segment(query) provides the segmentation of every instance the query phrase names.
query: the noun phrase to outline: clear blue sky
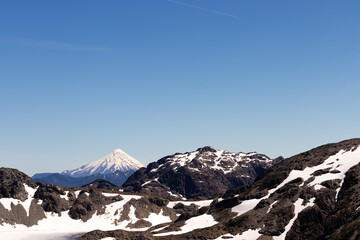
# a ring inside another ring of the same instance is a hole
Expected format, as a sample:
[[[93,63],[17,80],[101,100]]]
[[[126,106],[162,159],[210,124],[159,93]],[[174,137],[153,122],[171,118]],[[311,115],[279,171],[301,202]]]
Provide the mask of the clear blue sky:
[[[305,1],[185,0],[135,0],[93,1],[87,0],[39,1],[0,1],[0,166],[17,168],[31,175],[37,172],[54,172],[74,168],[98,159],[116,148],[120,148],[145,164],[172,153],[190,151],[205,145],[237,152],[257,151],[275,158],[279,155],[290,156],[322,144],[360,136],[360,1],[309,0]]]

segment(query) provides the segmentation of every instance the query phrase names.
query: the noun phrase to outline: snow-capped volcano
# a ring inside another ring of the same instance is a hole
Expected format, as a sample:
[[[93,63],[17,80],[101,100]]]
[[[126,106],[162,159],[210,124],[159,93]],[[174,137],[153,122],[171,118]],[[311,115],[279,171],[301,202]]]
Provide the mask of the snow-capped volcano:
[[[113,173],[118,170],[123,172],[130,171],[134,171],[144,166],[144,165],[120,149],[116,149],[105,157],[76,169],[72,170],[67,170],[60,173],[74,177],[82,177],[91,175],[96,174],[108,174]]]

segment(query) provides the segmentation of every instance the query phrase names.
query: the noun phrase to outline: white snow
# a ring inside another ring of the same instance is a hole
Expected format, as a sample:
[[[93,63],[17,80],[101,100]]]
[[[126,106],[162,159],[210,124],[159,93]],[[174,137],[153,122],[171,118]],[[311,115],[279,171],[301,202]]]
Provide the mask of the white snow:
[[[11,203],[13,203],[15,205],[21,204],[21,201],[17,199],[9,198],[0,198],[0,202],[4,207],[6,209],[10,211],[11,211]]]
[[[102,193],[102,195],[104,195],[106,197],[114,197],[119,196],[119,193]]]
[[[153,226],[163,223],[168,223],[166,222],[170,223],[172,222],[169,216],[167,216],[163,215],[163,210],[161,210],[159,214],[154,213],[150,213],[149,217],[144,219],[145,220],[151,222]]]
[[[360,162],[360,148],[355,149],[357,150],[351,151],[346,151],[342,150],[325,160],[322,164],[312,167],[307,167],[302,170],[292,170],[286,179],[280,184],[276,187],[270,190],[266,196],[262,198],[258,199],[254,199],[246,200],[236,206],[232,208],[232,211],[238,213],[237,216],[238,216],[252,209],[262,200],[268,198],[271,194],[279,189],[291,181],[296,179],[300,177],[304,179],[304,182],[313,176],[311,174],[318,170],[325,169],[331,167],[330,171],[333,170],[338,170],[340,173],[327,173],[322,175],[316,176],[314,180],[307,185],[310,186],[314,186],[319,184],[324,181],[328,180],[339,179],[343,181],[345,174],[350,168],[354,166]],[[337,190],[339,191],[341,187]]]
[[[267,198],[270,194],[267,195],[267,196],[260,199],[254,199],[246,200],[242,202],[238,205],[232,208],[232,212],[238,213],[237,214],[237,216],[239,216],[247,212],[252,209],[263,199]]]
[[[168,227],[168,225],[166,225],[166,226],[158,228],[152,231],[152,233],[155,233],[160,231]]]
[[[270,205],[268,210],[267,211],[268,214],[271,210],[274,204],[276,204],[278,201],[277,200],[275,201],[271,204]]]
[[[14,206],[18,205],[22,205],[27,213],[27,216],[29,216],[29,212],[31,204],[32,201],[36,191],[37,191],[37,188],[32,188],[28,186],[28,185],[24,183],[24,185],[25,189],[28,194],[27,198],[25,201],[21,201],[17,199],[11,198],[0,198],[0,202],[4,207],[6,209],[10,211],[11,211],[11,204],[15,205]]]
[[[149,172],[155,172],[165,164],[161,164],[156,168],[153,169]]]
[[[232,240],[256,240],[257,238],[261,236],[261,234],[259,232],[260,229],[252,230],[254,229],[250,229],[244,232],[240,235],[236,235],[226,234],[219,237],[214,240],[221,240],[225,239],[221,237],[227,237],[231,239]]]
[[[210,152],[200,153],[199,151],[195,151],[188,153],[181,154],[177,154],[172,157],[171,161],[170,166],[178,164],[178,165],[183,166],[188,165],[195,157],[199,161],[200,165],[199,167],[195,168],[188,166],[188,168],[194,171],[201,172],[201,168],[208,168],[216,170],[222,171],[226,174],[231,172],[240,167],[247,168],[250,167],[246,164],[243,164],[240,166],[239,163],[243,162],[247,163],[253,161],[250,157],[259,153],[254,152],[250,153],[234,153],[223,150],[217,150],[214,152]],[[271,159],[270,159],[264,155],[257,160],[268,162],[271,162]],[[151,172],[155,172],[161,165],[156,169],[152,169]],[[175,171],[178,167],[177,166],[173,168]],[[212,162],[214,165],[208,163]]]
[[[199,216],[188,219],[190,220],[185,221],[185,225],[181,227],[181,230],[179,231],[154,234],[154,236],[162,236],[173,235],[177,235],[185,233],[192,231],[196,229],[210,227],[218,223],[212,216],[207,214],[204,214]]]
[[[315,184],[317,185],[314,185],[314,189],[317,190],[321,190],[319,189],[325,188],[325,187],[319,184]]]
[[[60,197],[68,201],[69,199],[68,195],[69,191],[65,191],[65,195],[60,195]]]
[[[147,181],[141,185],[142,187],[150,183],[151,181],[152,183],[152,180],[148,180],[150,181]]]
[[[41,231],[34,231],[25,230],[21,231],[1,231],[0,234],[0,239],[5,240],[50,240],[48,239],[55,240],[64,240],[73,239],[72,237],[79,234],[81,232],[69,232],[45,231],[47,230]]]
[[[279,236],[273,236],[273,240],[285,240],[286,235],[287,233],[291,228],[294,222],[297,218],[299,213],[306,208],[314,205],[314,202],[315,198],[311,198],[309,202],[305,205],[302,205],[303,199],[299,199],[295,202],[294,207],[295,205],[295,209],[294,211],[295,215],[289,222],[285,227],[285,231]]]
[[[297,178],[301,177],[305,181],[312,177],[312,174],[316,171],[330,168],[329,171],[336,170],[340,172],[336,173],[327,173],[314,177],[314,180],[310,182],[307,186],[311,187],[312,186],[317,190],[322,189],[321,183],[328,180],[341,179],[341,186],[337,190],[338,193],[341,188],[342,184],[344,180],[345,174],[350,168],[356,165],[360,162],[360,149],[359,147],[355,150],[347,151],[341,150],[336,154],[332,156],[325,160],[322,164],[312,167],[307,167],[302,170],[292,170],[286,179],[280,184],[274,188],[268,191],[268,193],[266,196],[259,199],[254,199],[246,200],[242,202],[238,205],[232,208],[233,213],[234,212],[238,214],[235,216],[239,216],[253,209],[261,200],[269,198],[270,195],[291,181]],[[276,240],[285,239],[286,234],[290,229],[293,223],[296,219],[299,212],[300,212],[307,207],[313,206],[315,198],[312,198],[310,202],[304,206],[300,204],[304,201],[302,199],[298,199],[295,204],[295,214],[294,218],[290,221],[286,227],[286,230],[282,234],[282,235],[273,239]],[[303,183],[301,186],[305,185]]]
[[[78,190],[74,192],[74,193],[76,197],[77,199],[79,195],[81,191],[81,190]]]
[[[75,177],[79,177],[86,176],[98,173],[103,174],[113,173],[118,170],[124,171],[129,170],[135,170],[142,167],[146,167],[144,165],[123,151],[119,149],[115,149],[115,150],[103,158],[73,170],[67,170],[62,172],[62,174],[69,175]]]
[[[111,237],[108,237],[100,239],[101,240],[114,240],[116,239]]]
[[[9,224],[0,224],[0,239],[29,239],[33,240],[42,239],[63,239],[61,238],[49,237],[54,235],[59,236],[72,234],[92,231],[97,229],[106,231],[107,230],[112,230],[121,229],[131,231],[147,230],[149,228],[135,229],[126,227],[130,222],[134,223],[139,220],[135,214],[135,207],[131,205],[130,208],[130,220],[119,222],[120,216],[126,203],[132,199],[140,199],[142,196],[121,194],[123,200],[115,202],[106,206],[105,213],[98,215],[95,212],[92,218],[85,222],[70,218],[67,211],[62,212],[60,217],[58,214],[46,212],[46,218],[39,221],[38,224],[31,227],[27,227],[23,225],[18,224],[14,226]],[[161,210],[159,214],[151,213],[145,220],[150,222],[154,225],[171,222],[170,216],[164,216]],[[41,235],[48,236],[48,238],[38,237]],[[29,188],[27,192],[31,192]],[[15,236],[9,238],[8,236]]]

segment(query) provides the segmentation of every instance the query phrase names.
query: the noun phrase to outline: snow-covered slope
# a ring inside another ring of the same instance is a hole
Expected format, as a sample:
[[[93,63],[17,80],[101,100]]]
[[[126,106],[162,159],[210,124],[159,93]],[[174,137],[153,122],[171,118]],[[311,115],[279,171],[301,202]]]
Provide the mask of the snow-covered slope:
[[[73,170],[67,170],[60,173],[74,177],[80,177],[89,176],[95,174],[108,174],[113,173],[118,170],[125,172],[131,170],[136,170],[144,166],[144,165],[120,149],[115,149],[115,150],[103,158]]]

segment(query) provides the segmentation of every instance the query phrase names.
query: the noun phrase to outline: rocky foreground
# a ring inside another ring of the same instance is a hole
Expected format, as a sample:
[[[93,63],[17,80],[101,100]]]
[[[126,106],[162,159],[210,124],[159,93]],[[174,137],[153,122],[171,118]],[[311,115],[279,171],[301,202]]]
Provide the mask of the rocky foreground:
[[[270,168],[260,175],[250,187],[242,187],[230,190],[221,196],[209,200],[193,201],[178,200],[147,194],[124,193],[117,190],[104,190],[93,188],[62,188],[51,185],[35,183],[23,173],[13,169],[0,169],[0,231],[59,229],[86,231],[79,239],[229,239],[263,240],[296,239],[318,240],[347,239],[360,239],[360,147],[360,139],[352,139],[338,143],[325,145],[286,159]]]

